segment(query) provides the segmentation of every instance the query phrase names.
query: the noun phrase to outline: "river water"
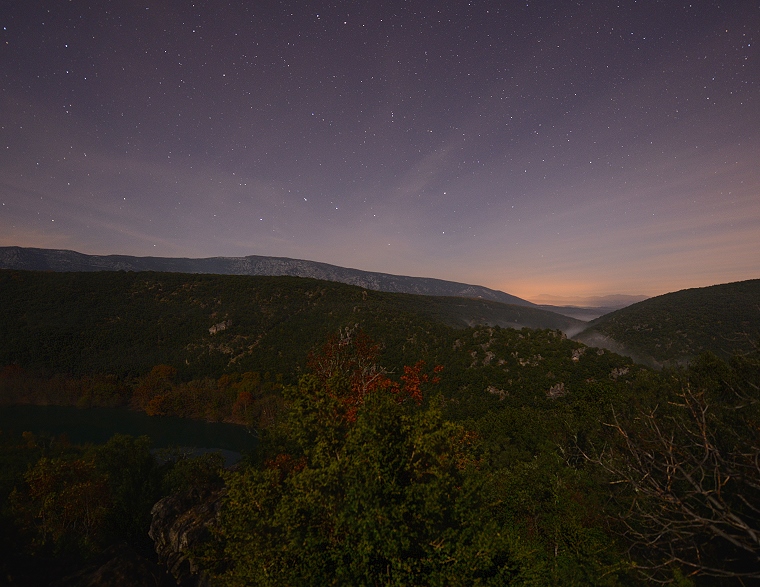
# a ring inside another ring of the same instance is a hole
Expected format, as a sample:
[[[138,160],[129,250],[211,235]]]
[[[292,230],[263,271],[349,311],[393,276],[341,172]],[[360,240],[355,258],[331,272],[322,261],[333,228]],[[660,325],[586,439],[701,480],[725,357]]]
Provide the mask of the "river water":
[[[198,452],[213,450],[221,451],[228,466],[240,459],[242,453],[255,447],[257,441],[255,435],[244,427],[231,424],[214,423],[174,417],[152,416],[124,409],[98,408],[81,409],[69,406],[0,405],[0,429],[18,432],[30,431],[37,435],[43,434],[54,435],[66,434],[71,442],[77,444],[91,443],[103,444],[116,433],[138,436],[146,435],[150,438],[155,449],[180,447]]]

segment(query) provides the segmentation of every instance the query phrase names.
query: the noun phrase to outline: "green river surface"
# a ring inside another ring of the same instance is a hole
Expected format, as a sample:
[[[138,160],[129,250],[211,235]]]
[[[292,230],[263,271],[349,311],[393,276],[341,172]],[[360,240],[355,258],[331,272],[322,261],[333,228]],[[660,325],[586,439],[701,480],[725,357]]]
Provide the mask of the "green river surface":
[[[115,434],[127,434],[133,436],[145,435],[150,438],[155,449],[168,448],[179,448],[197,453],[212,451],[221,451],[227,467],[241,458],[241,453],[253,449],[257,442],[254,432],[242,426],[172,417],[152,416],[139,412],[115,408],[91,408],[81,409],[69,406],[0,405],[0,429],[20,433],[28,430],[36,435],[66,435],[71,442],[77,444],[103,444]]]

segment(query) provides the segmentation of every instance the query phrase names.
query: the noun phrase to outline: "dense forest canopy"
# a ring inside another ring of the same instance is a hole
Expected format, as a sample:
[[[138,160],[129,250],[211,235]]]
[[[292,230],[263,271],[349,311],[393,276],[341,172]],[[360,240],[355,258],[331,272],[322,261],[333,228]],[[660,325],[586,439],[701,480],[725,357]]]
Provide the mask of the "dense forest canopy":
[[[291,380],[316,341],[323,340],[343,326],[361,323],[366,332],[382,341],[394,364],[403,358],[408,363],[448,326],[459,328],[480,324],[521,325],[537,328],[565,329],[579,325],[579,321],[538,309],[481,300],[382,293],[342,284],[295,277],[267,277],[112,272],[78,273],[52,273],[0,270],[0,289],[5,310],[0,315],[0,364],[17,364],[27,369],[70,374],[112,374],[120,377],[142,375],[158,364],[173,364],[183,379],[251,371],[279,373]]]

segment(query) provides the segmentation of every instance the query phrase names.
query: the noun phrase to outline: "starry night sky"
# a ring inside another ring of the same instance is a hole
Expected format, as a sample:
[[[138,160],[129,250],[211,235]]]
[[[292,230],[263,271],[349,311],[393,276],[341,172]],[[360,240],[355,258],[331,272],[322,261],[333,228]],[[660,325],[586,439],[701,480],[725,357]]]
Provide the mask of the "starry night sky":
[[[679,289],[760,277],[760,5],[757,1],[707,2],[637,1],[307,2],[1,0],[0,15],[0,244],[77,250],[84,253],[198,257],[268,255],[308,259],[371,271],[440,278],[484,285],[540,302],[542,293],[572,298],[617,293],[655,295]]]

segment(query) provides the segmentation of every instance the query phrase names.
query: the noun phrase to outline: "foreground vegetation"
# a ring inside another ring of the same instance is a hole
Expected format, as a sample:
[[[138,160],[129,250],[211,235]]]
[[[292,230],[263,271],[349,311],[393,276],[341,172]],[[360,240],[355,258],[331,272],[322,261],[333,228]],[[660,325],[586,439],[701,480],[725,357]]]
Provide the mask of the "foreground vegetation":
[[[153,452],[149,438],[117,435],[101,446],[78,446],[70,444],[65,437],[40,436],[27,432],[20,434],[5,430],[0,433],[0,566],[4,585],[47,585],[77,572],[82,567],[108,556],[108,550],[124,544],[138,557],[155,558],[152,542],[148,536],[152,507],[159,499],[176,491],[185,491],[219,482],[224,459],[216,453],[193,458],[174,451]],[[156,566],[155,573],[159,578],[162,572]]]
[[[0,400],[10,402],[121,406],[151,413],[231,421],[258,428],[261,443],[235,470],[223,470],[221,460],[211,456],[195,459],[151,453],[149,440],[118,436],[102,446],[73,447],[63,439],[9,431],[0,433],[3,575],[40,583],[72,572],[121,543],[150,558],[153,546],[147,535],[152,505],[164,495],[183,495],[187,503],[199,503],[225,487],[216,529],[192,549],[192,559],[213,584],[312,585],[634,585],[655,581],[685,585],[751,584],[760,580],[760,357],[757,352],[726,358],[704,353],[687,367],[655,372],[621,356],[572,341],[557,330],[515,330],[486,326],[454,329],[424,313],[401,313],[390,295],[387,308],[353,309],[364,295],[347,288],[349,314],[337,313],[335,297],[321,327],[288,332],[279,309],[262,311],[257,331],[270,350],[230,363],[230,352],[207,353],[207,360],[190,361],[186,345],[132,341],[125,331],[111,339],[127,346],[99,349],[97,361],[69,354],[70,371],[41,368],[40,357],[54,357],[56,350],[32,339],[0,373]],[[278,300],[292,309],[314,289],[298,290],[306,280],[294,280],[290,294],[276,289],[256,300]],[[115,361],[111,372],[99,361],[139,348],[138,358]],[[61,328],[86,327],[61,315]],[[196,318],[207,331],[208,307]],[[188,301],[188,325],[197,306]]]
[[[74,447],[59,439],[3,434],[3,528],[7,573],[69,572],[113,544],[125,542],[148,557],[152,546],[146,536],[152,504],[164,495],[224,484],[226,491],[217,532],[193,554],[196,563],[219,584],[323,584],[602,585],[637,584],[645,580],[713,585],[760,578],[757,537],[759,525],[760,363],[757,357],[736,358],[728,363],[708,354],[685,371],[655,373],[629,365],[586,367],[582,384],[519,385],[495,391],[478,387],[483,370],[473,349],[464,353],[472,360],[453,386],[454,367],[416,363],[394,377],[379,364],[380,348],[360,331],[343,331],[313,354],[298,384],[283,387],[277,417],[263,430],[260,448],[235,471],[223,472],[219,458],[155,460],[147,438],[116,437],[101,447]],[[482,328],[462,332],[487,349],[520,349],[521,342],[545,353],[540,360],[561,373],[559,357],[548,358],[550,347],[559,355],[564,347],[576,367],[586,353],[598,360],[607,355],[585,350],[549,331],[529,333]],[[537,368],[515,350],[517,370]]]

